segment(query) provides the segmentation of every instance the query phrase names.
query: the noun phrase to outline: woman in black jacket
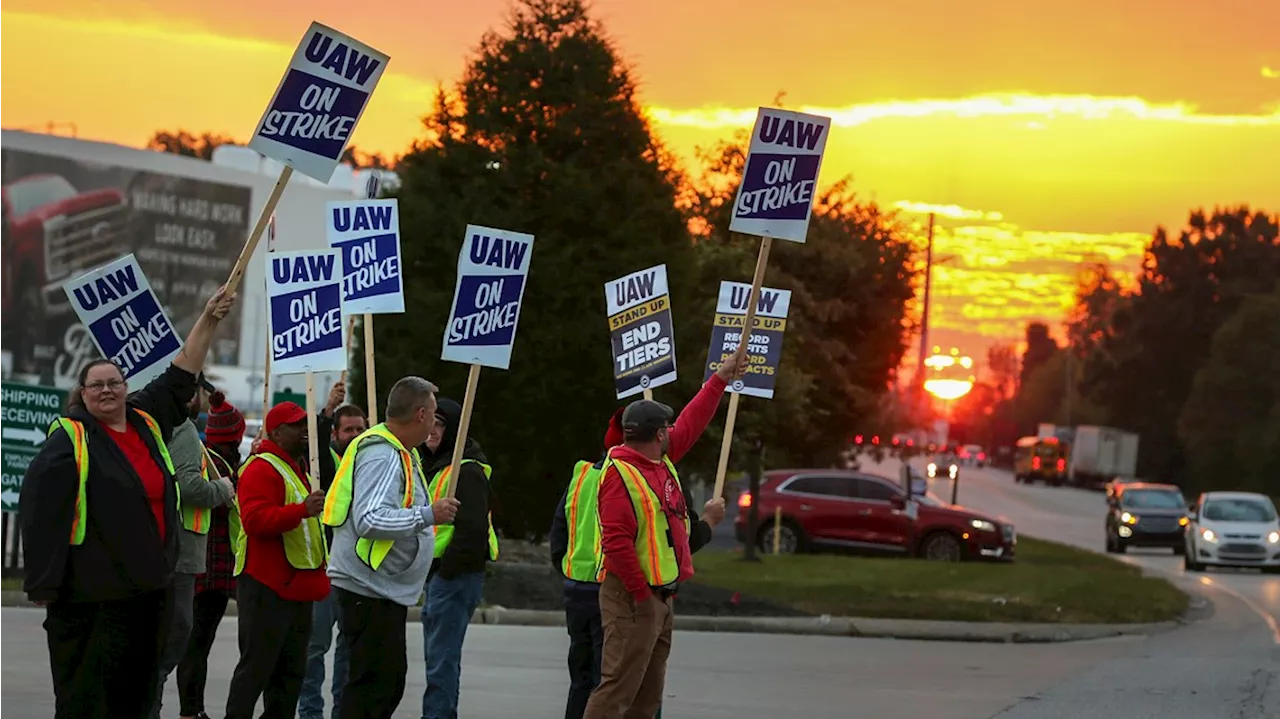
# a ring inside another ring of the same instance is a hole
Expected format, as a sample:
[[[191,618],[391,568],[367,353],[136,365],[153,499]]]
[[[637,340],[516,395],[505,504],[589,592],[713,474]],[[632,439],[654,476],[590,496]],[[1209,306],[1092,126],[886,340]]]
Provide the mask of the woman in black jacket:
[[[217,324],[229,311],[235,299],[220,288],[204,309],[170,368],[131,396],[120,368],[109,359],[97,360],[82,368],[65,416],[73,422],[53,430],[25,474],[19,503],[25,571],[24,589],[31,600],[48,608],[45,623],[56,702],[55,719],[78,717],[117,717],[135,719],[146,715],[156,688],[155,676],[168,615],[167,596],[176,562],[178,533],[181,528],[177,491],[164,442],[184,420]],[[87,478],[82,486],[75,439],[79,439],[87,454]]]

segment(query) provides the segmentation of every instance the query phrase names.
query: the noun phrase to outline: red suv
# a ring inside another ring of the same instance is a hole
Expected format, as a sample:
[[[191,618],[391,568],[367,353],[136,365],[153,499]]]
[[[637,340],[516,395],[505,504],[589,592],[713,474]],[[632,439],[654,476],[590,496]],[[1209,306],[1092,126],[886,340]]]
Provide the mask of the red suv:
[[[928,495],[914,497],[914,520],[910,515],[902,486],[882,477],[861,472],[825,469],[769,471],[762,477],[758,501],[745,491],[740,497],[735,529],[739,543],[745,540],[748,510],[753,502],[757,503],[759,528],[755,540],[762,550],[772,545],[773,519],[776,508],[781,507],[780,552],[798,552],[825,547],[875,551],[945,561],[968,559],[1013,560],[1017,536],[1013,526],[957,505],[947,505]]]

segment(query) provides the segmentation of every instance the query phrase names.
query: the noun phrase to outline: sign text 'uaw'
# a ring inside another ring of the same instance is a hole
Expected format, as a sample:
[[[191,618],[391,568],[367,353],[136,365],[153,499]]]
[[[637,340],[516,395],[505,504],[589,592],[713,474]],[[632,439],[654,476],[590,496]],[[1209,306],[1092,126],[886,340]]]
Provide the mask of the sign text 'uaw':
[[[340,250],[314,251],[268,253],[267,258],[267,281],[271,350],[271,371],[278,374],[345,370],[347,365],[342,316],[342,291],[343,275],[342,254]]]
[[[0,508],[5,512],[16,512],[23,478],[31,461],[45,441],[50,426],[61,414],[66,401],[66,392],[55,388],[4,382],[0,388],[0,468]]]
[[[830,118],[770,108],[760,108],[752,133],[748,157],[733,208],[730,231],[800,242],[805,241],[822,158],[831,124]]]
[[[752,329],[748,334],[746,351],[748,363],[745,375],[730,385],[729,391],[768,399],[773,397],[782,351],[782,344],[791,295],[791,291],[761,287]],[[751,284],[721,281],[710,346],[704,373],[704,383],[719,368],[721,363],[736,351],[743,336],[745,317],[751,290]]]
[[[322,24],[313,22],[297,47],[285,74],[257,127],[249,147],[323,183],[328,182],[389,60],[389,56]]]
[[[347,314],[369,314],[400,313],[404,311],[404,302],[398,218],[398,199],[364,199],[327,203],[327,238],[330,246],[343,252],[343,311]]]
[[[621,399],[676,380],[675,345],[666,267],[660,265],[605,283],[605,294],[613,354],[613,365],[617,398]]]
[[[528,234],[479,226],[469,225],[458,259],[458,273],[451,315],[445,331],[442,356],[444,360],[509,370],[510,358],[529,270],[534,237]]]
[[[135,390],[163,372],[180,350],[182,344],[133,254],[124,257],[67,282],[63,287],[80,321],[88,328],[95,344],[103,356],[115,362]]]

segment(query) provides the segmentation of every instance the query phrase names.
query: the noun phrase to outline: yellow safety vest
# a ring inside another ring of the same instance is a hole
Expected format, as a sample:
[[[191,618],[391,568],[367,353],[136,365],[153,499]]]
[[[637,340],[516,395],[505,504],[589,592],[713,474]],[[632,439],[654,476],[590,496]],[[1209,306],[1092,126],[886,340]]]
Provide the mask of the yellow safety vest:
[[[51,423],[48,433],[50,437],[59,428],[68,434],[73,446],[73,451],[78,473],[78,489],[74,506],[73,524],[70,537],[70,544],[74,546],[83,545],[87,523],[87,489],[89,462],[86,431],[81,422],[63,416]],[[158,422],[148,413],[135,408],[129,408],[141,417],[154,438],[166,468],[171,476],[176,473]],[[181,507],[180,487],[175,483],[178,499],[178,506]]]
[[[450,543],[454,532],[454,525],[435,524],[434,529],[435,533],[434,558],[440,558]],[[443,481],[452,467],[446,466],[437,473],[430,482],[429,490],[433,503],[445,497],[447,482]],[[499,547],[497,538],[492,525],[491,511],[488,516],[488,541],[489,557],[491,561],[496,561],[499,554]],[[492,470],[491,466],[473,459],[463,459],[462,464],[470,462],[476,463],[482,468],[487,481],[491,476]]]
[[[635,544],[635,549],[647,582],[652,586],[664,586],[676,581],[679,576],[679,565],[675,550],[669,540],[669,524],[660,499],[637,468],[621,460],[611,459],[629,494],[637,519],[638,529]],[[664,455],[663,459],[672,475],[677,491],[682,491],[676,469],[670,459]],[[687,533],[690,526],[687,512],[683,520]]]
[[[580,461],[575,466],[572,480],[566,495],[564,508],[568,533],[567,549],[562,562],[561,571],[566,578],[581,582],[601,583],[604,574],[598,499],[600,485],[604,472],[604,464],[599,469],[590,461]]]
[[[304,570],[319,569],[327,558],[327,549],[323,530],[315,517],[305,517],[297,528],[284,533],[282,537],[287,561],[294,568]],[[304,502],[310,491],[308,486],[296,473],[288,463],[271,453],[261,453],[250,456],[241,467],[241,476],[253,460],[260,459],[266,461],[274,467],[284,483],[285,495],[285,504],[298,504]],[[242,525],[239,528],[235,552],[236,560],[233,575],[238,576],[243,570],[247,555],[247,534]]]
[[[359,450],[366,440],[376,436],[389,443],[399,452],[405,484],[403,507],[411,509],[414,505],[414,468],[416,467],[419,475],[423,474],[417,449],[406,449],[396,436],[383,424],[377,424],[353,439],[339,462],[335,477],[326,495],[324,509],[321,516],[323,524],[334,527],[341,526],[347,519],[353,500],[353,488],[355,460]],[[376,572],[396,541],[392,539],[372,539],[361,537],[355,543],[355,554],[368,566]]]
[[[204,535],[208,533],[212,514],[211,508],[202,508],[180,504],[183,528],[197,534]],[[211,481],[210,470],[208,459],[208,452],[201,443],[201,475],[205,482]]]

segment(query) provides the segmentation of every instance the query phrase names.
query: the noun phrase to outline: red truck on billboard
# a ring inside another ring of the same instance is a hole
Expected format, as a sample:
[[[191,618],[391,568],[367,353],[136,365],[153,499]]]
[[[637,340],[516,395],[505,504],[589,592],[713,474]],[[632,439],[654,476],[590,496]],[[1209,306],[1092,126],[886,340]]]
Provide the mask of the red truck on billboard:
[[[24,314],[42,307],[45,317],[71,311],[62,286],[67,279],[124,255],[122,238],[127,217],[127,201],[122,191],[110,188],[80,192],[61,175],[44,173],[29,175],[3,185],[3,250],[7,261],[2,310],[6,313],[17,309],[22,316],[39,317],[40,313]]]

